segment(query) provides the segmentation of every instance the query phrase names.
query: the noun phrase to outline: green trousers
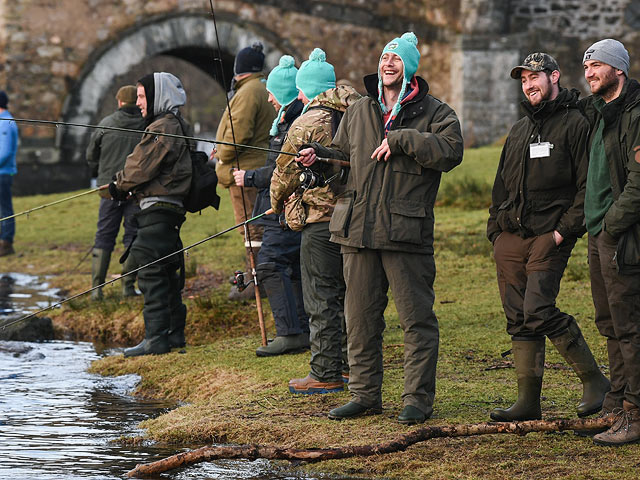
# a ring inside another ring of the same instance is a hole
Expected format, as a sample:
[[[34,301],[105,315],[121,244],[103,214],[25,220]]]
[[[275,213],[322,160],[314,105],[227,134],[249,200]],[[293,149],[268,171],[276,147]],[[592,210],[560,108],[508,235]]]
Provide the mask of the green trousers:
[[[344,298],[345,286],[342,269],[342,260],[339,246],[329,241],[329,222],[307,224],[302,231],[300,256],[304,305],[309,318],[310,342],[311,349],[310,374],[315,380],[327,382],[341,381],[341,374],[348,371],[344,309]]]
[[[404,404],[413,406],[426,413],[431,411],[435,395],[436,367],[439,344],[439,331],[437,319],[433,311],[434,295],[433,285],[436,273],[433,255],[368,249],[342,248],[346,286],[345,311],[347,329],[349,365],[350,369],[349,388],[354,402],[369,407],[380,407],[382,402],[383,362],[383,332],[385,328],[384,312],[388,302],[387,292],[390,286],[404,335],[404,390],[402,397]]]

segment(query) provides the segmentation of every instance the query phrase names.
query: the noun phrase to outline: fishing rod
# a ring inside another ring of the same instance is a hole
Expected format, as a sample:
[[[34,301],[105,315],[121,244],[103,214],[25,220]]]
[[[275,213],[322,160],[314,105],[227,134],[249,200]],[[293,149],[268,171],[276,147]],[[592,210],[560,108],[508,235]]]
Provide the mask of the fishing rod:
[[[251,234],[247,224],[245,222],[243,235],[246,243],[248,241],[248,249],[249,265],[253,278],[256,303],[260,331],[261,333],[261,343],[263,347],[267,346],[267,338],[261,299],[261,294],[259,288],[257,275],[255,255],[251,238]],[[214,64],[217,59],[219,62],[222,85],[226,88],[226,81],[219,38],[215,13],[213,4],[213,0],[209,0],[217,47],[218,57],[213,59]],[[231,134],[234,145],[234,153],[237,170],[241,170],[240,167],[238,145],[236,140],[229,96],[225,94],[226,106]],[[244,218],[248,218],[247,206],[245,198],[244,186],[240,186],[241,197],[243,209]]]
[[[295,157],[299,157],[299,153],[285,152],[268,148],[231,142],[221,141],[198,137],[160,132],[145,130],[131,129],[122,127],[106,126],[59,121],[18,118],[0,118],[0,121],[11,121],[19,123],[54,125],[55,127],[66,126],[79,127],[112,131],[161,136],[179,139],[192,140],[241,148],[252,149],[270,153],[277,153]],[[317,161],[344,167],[349,167],[350,163],[346,161],[331,158],[317,157]]]
[[[0,222],[23,215],[27,215],[32,212],[67,201],[102,190],[108,189],[108,185],[102,185],[102,186],[94,188],[84,192],[42,205],[35,207],[29,209],[6,217],[0,218]]]
[[[0,326],[0,330],[5,330],[6,328],[36,316],[39,314],[57,307],[93,291],[120,280],[125,277],[136,273],[143,269],[168,259],[173,256],[179,254],[213,239],[256,220],[273,213],[272,208],[266,211],[249,219],[203,239],[190,245],[137,268],[121,275],[114,279],[108,281],[55,303],[47,307]]]

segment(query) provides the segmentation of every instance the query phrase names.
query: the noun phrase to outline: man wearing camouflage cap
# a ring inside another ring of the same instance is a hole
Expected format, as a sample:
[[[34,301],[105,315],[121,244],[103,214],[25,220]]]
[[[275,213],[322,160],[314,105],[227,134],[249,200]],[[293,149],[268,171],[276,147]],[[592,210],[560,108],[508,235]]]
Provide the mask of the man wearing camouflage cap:
[[[620,41],[605,38],[589,47],[583,57],[584,74],[592,95],[579,102],[591,126],[589,168],[586,186],[585,211],[586,228],[589,234],[589,263],[596,324],[600,332],[607,340],[611,388],[605,399],[602,416],[617,415],[616,421],[610,429],[595,436],[594,443],[601,445],[619,445],[640,441],[640,193],[638,189],[640,184],[640,83],[628,78],[629,54]]]
[[[583,382],[583,395],[576,412],[581,417],[596,413],[601,409],[604,397],[609,388],[609,381],[601,373],[575,319],[557,308],[556,301],[562,276],[575,243],[584,233],[584,200],[588,167],[587,146],[589,126],[577,107],[578,93],[560,87],[560,72],[557,62],[547,53],[533,53],[511,71],[511,78],[520,81],[526,99],[521,104],[523,116],[512,128],[505,142],[494,183],[487,232],[488,239],[493,243],[499,290],[507,322],[507,332],[511,337],[518,389],[518,399],[511,407],[494,409],[489,416],[497,421],[532,420],[541,418],[540,397],[545,359],[545,336],[549,339]]]

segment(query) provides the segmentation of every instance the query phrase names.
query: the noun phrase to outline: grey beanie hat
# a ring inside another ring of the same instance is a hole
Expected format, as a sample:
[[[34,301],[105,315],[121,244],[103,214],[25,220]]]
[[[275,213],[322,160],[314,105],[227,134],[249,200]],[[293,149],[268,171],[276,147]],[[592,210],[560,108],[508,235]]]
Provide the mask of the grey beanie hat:
[[[583,64],[587,61],[591,60],[595,61],[596,60],[607,64],[615,68],[623,71],[626,76],[628,76],[630,61],[628,52],[622,43],[614,39],[609,38],[597,42],[590,46],[585,52],[583,60]]]

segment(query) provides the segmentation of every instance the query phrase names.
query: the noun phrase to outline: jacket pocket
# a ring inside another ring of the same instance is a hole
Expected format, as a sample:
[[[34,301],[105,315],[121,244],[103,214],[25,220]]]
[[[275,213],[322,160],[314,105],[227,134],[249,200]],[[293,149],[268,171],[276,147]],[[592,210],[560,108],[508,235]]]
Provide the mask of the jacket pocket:
[[[496,218],[496,222],[502,231],[515,232],[517,229],[516,225],[514,225],[509,216],[510,213],[513,209],[513,200],[506,200],[499,206],[497,211]]]
[[[396,156],[389,159],[391,163],[393,171],[396,172],[409,174],[416,175],[421,175],[423,168],[417,161],[412,158],[405,155],[400,156]]]
[[[350,225],[355,197],[355,192],[349,191],[338,197],[333,214],[330,221],[329,228],[330,233],[339,237],[345,238],[348,237],[349,225]]]
[[[389,237],[391,241],[402,242],[416,244],[422,244],[422,231],[426,213],[424,205],[420,203],[403,200],[392,200],[390,204],[391,221],[391,225]]]
[[[617,267],[620,274],[636,274],[640,273],[640,224],[635,224],[624,232],[618,241],[616,252]]]

